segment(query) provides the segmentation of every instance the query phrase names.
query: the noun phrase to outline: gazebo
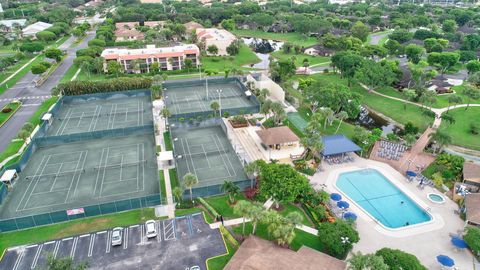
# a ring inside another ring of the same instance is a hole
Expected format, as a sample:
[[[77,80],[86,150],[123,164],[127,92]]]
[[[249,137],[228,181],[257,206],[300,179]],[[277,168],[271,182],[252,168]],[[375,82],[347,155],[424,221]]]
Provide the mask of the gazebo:
[[[299,137],[292,132],[289,127],[285,126],[281,126],[279,127],[275,127],[256,131],[256,132],[260,139],[263,145],[264,145],[271,149],[279,150],[286,147],[297,147],[300,141]]]
[[[333,135],[329,136],[322,136],[322,140],[324,148],[321,153],[323,157],[333,156],[338,155],[343,155],[347,153],[361,151],[361,148],[349,139],[343,135]]]

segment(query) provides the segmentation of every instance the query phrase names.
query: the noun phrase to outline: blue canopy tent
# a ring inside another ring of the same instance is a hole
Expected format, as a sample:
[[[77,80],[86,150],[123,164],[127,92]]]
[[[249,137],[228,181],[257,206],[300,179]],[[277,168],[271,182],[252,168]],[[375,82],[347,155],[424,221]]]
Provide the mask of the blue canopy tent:
[[[451,242],[456,248],[463,249],[468,247],[467,243],[461,238],[457,236],[453,236],[451,239]]]
[[[453,267],[455,264],[454,260],[451,258],[445,255],[440,255],[436,257],[437,261],[442,265],[448,267]]]
[[[339,201],[343,198],[342,197],[340,194],[336,193],[332,193],[330,196],[330,198],[334,201]]]
[[[343,154],[351,152],[357,152],[362,150],[359,146],[354,143],[349,139],[343,135],[332,135],[330,136],[324,136],[323,135],[322,140],[324,147],[325,148],[321,151],[322,156],[327,156]]]

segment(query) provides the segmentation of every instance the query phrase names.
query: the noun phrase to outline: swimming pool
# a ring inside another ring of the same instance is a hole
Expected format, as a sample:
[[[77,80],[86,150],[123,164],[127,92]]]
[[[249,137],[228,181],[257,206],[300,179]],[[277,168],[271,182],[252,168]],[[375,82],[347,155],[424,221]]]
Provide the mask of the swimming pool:
[[[336,182],[336,186],[347,196],[371,216],[377,220],[386,227],[394,229],[429,221],[432,219],[430,215],[420,207],[382,174],[374,169],[364,169],[340,174]]]

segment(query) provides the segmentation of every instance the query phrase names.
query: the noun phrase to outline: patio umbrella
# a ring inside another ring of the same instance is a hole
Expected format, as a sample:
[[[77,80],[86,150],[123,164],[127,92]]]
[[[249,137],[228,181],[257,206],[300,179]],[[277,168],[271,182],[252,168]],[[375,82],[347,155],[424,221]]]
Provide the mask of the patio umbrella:
[[[348,212],[343,215],[344,219],[349,219],[355,221],[357,219],[357,215],[355,213],[351,212]]]
[[[343,198],[342,197],[340,194],[336,193],[332,193],[330,196],[331,199],[335,201],[339,201]]]
[[[453,259],[445,255],[440,255],[436,257],[438,262],[444,266],[449,267],[451,267],[455,265],[455,263]]]
[[[339,208],[345,209],[349,208],[349,203],[345,201],[339,201],[338,200],[337,205]]]
[[[406,175],[410,177],[414,177],[418,174],[412,171],[406,171]]]
[[[456,247],[462,249],[467,248],[468,246],[466,242],[464,240],[457,236],[453,236],[451,239],[451,243]]]

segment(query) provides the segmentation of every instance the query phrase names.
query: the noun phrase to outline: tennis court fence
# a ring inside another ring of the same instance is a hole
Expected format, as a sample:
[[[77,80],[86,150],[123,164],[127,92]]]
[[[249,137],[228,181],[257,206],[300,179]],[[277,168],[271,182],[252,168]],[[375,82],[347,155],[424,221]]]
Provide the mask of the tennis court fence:
[[[63,210],[40,214],[1,220],[0,221],[0,233],[4,232],[24,229],[56,223],[74,220],[81,218],[90,217],[108,214],[143,208],[152,207],[163,203],[159,194],[152,195],[141,197],[100,204],[90,205],[77,208],[79,210],[83,210],[83,213],[69,215],[67,210]]]

